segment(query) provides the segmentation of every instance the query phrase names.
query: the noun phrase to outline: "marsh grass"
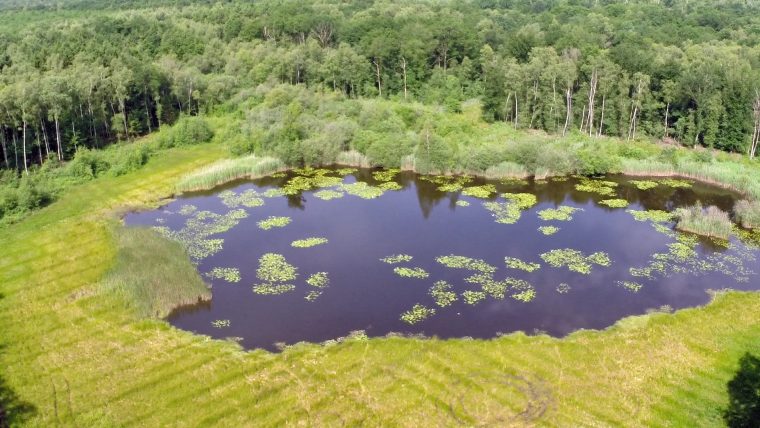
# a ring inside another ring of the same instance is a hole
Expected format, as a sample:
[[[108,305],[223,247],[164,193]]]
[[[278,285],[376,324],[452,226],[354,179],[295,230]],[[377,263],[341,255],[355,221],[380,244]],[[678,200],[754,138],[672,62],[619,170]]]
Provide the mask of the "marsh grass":
[[[529,177],[531,174],[525,166],[511,162],[503,162],[496,165],[486,168],[484,175],[486,178],[493,179],[514,178],[521,179]]]
[[[735,203],[734,210],[737,221],[744,227],[750,229],[760,228],[760,201],[752,201],[742,200]]]
[[[714,237],[722,239],[728,239],[732,229],[732,224],[728,214],[714,206],[709,206],[704,209],[699,203],[693,206],[684,208],[679,208],[673,213],[677,220],[676,229],[710,237]]]
[[[117,245],[117,254],[115,264],[102,281],[102,285],[105,290],[123,296],[123,300],[140,316],[161,318],[167,316],[174,308],[211,299],[211,293],[189,258],[181,244],[169,240],[152,230],[144,228],[131,228],[115,227],[114,232]]]
[[[357,151],[352,150],[339,153],[336,158],[336,163],[341,165],[345,165],[355,167],[367,168],[371,166],[371,162],[369,158],[361,153]]]
[[[221,184],[237,179],[244,178],[256,178],[265,176],[285,169],[285,165],[279,160],[274,158],[264,157],[261,158],[253,155],[241,158],[223,160],[208,166],[198,171],[185,176],[177,183],[176,188],[179,192],[193,191],[209,189]]]

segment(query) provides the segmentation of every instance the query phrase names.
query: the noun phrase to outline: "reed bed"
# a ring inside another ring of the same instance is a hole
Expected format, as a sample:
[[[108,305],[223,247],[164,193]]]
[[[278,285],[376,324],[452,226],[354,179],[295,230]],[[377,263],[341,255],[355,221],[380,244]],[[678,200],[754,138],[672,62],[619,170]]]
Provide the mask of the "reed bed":
[[[180,192],[203,190],[212,188],[223,183],[237,179],[246,178],[256,178],[268,175],[286,169],[285,164],[278,159],[270,157],[259,157],[253,155],[236,159],[229,159],[220,161],[188,175],[182,178],[175,188]]]
[[[674,214],[677,219],[676,229],[705,236],[727,239],[732,231],[732,224],[728,214],[714,206],[710,206],[705,209],[699,203],[690,207],[677,209]]]

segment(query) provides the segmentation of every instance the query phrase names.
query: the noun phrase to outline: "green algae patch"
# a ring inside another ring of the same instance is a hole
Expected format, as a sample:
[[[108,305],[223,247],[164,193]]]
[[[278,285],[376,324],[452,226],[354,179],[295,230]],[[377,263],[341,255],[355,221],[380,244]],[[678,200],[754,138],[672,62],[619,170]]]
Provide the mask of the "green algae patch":
[[[577,250],[571,249],[556,249],[539,255],[547,264],[557,268],[566,267],[571,271],[589,275],[594,264],[607,267],[611,265],[611,261],[608,255],[603,252],[596,252],[588,256]]]
[[[411,268],[407,267],[396,267],[393,272],[402,277],[423,279],[428,277],[429,273],[423,269],[419,267],[415,267]]]
[[[572,220],[573,216],[572,215],[576,212],[581,211],[584,209],[575,207],[565,206],[560,206],[555,209],[545,209],[540,211],[539,210],[537,214],[540,219],[546,221],[550,221],[554,220],[559,221],[568,221]]]
[[[453,290],[452,285],[445,281],[441,280],[434,283],[434,285],[429,289],[429,293],[433,298],[436,304],[440,307],[446,307],[458,300],[458,296]]]
[[[658,210],[632,210],[630,209],[625,211],[632,215],[636,221],[642,221],[640,222],[648,221],[657,223],[668,222],[672,221],[674,219],[674,215],[666,211]]]
[[[210,271],[205,274],[206,277],[213,279],[220,279],[230,283],[236,283],[240,281],[241,277],[240,272],[238,268],[220,267],[215,267]]]
[[[382,258],[379,260],[381,261],[388,264],[395,264],[412,261],[413,257],[413,256],[406,254],[395,254],[397,255],[393,255]]]
[[[538,231],[547,236],[552,235],[556,233],[561,229],[555,226],[542,226],[538,228]]]
[[[604,205],[609,207],[612,208],[623,208],[627,207],[629,204],[628,200],[622,199],[605,199],[607,200],[602,200],[598,202],[600,205]]]
[[[535,263],[525,262],[517,258],[509,257],[505,257],[505,263],[508,268],[522,270],[528,272],[533,272],[540,269],[541,265],[539,263]]]
[[[486,185],[466,187],[462,191],[462,195],[468,196],[485,199],[490,198],[496,191],[495,185],[490,184],[484,184]]]
[[[304,239],[296,240],[291,243],[291,246],[297,248],[308,248],[328,243],[328,239],[320,237],[310,237]]]
[[[593,180],[583,179],[582,181],[574,186],[576,190],[585,192],[594,193],[604,196],[613,196],[616,191],[615,189],[618,185],[618,183],[610,181],[598,180]]]
[[[273,228],[281,228],[286,226],[291,223],[291,218],[286,216],[271,216],[266,219],[256,223],[258,227],[263,230],[269,230]]]
[[[420,322],[434,315],[436,311],[432,308],[429,308],[420,304],[415,304],[410,310],[406,311],[400,316],[400,320],[408,324],[415,324]]]
[[[633,180],[628,182],[630,183],[640,190],[649,190],[654,188],[658,186],[659,185],[657,182],[648,180]]]

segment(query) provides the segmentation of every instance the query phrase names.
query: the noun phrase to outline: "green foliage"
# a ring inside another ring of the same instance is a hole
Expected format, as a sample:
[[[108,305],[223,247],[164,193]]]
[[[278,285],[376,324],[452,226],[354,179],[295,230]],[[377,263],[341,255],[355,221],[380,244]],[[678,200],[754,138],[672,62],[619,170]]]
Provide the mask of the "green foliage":
[[[672,221],[674,216],[673,214],[665,211],[659,210],[632,210],[630,209],[626,211],[632,215],[636,221],[650,221],[656,223],[660,223]]]
[[[293,241],[290,245],[297,248],[307,248],[319,245],[326,244],[328,241],[328,239],[319,237],[312,237]]]
[[[415,278],[427,278],[430,274],[420,267],[415,267],[411,268],[407,267],[395,267],[393,272],[402,277]]]
[[[593,265],[608,266],[612,263],[607,253],[597,252],[586,257],[581,251],[570,249],[556,249],[539,255],[545,262],[554,267],[566,267],[571,271],[586,274],[590,274]]]
[[[609,145],[597,143],[595,144],[590,144],[577,151],[578,165],[576,169],[578,173],[589,176],[618,173],[622,171],[622,163],[619,157],[611,149]]]
[[[183,117],[169,129],[162,129],[157,137],[157,144],[162,148],[200,144],[211,141],[214,135],[209,123],[204,119],[200,117]]]
[[[238,283],[241,279],[239,269],[235,268],[231,268],[215,267],[204,275],[208,277],[214,279],[222,279],[228,282],[233,283]]]
[[[256,223],[258,227],[263,230],[269,230],[273,228],[281,228],[287,226],[293,220],[289,217],[285,216],[269,216],[269,217]]]
[[[420,322],[435,314],[435,309],[426,307],[419,304],[415,304],[411,309],[403,313],[400,318],[403,321],[408,324],[415,324]]]
[[[580,183],[575,185],[575,190],[582,191],[592,193],[596,193],[605,196],[611,196],[615,195],[615,189],[618,185],[618,183],[610,181],[599,180],[595,180],[583,179]]]
[[[741,200],[736,203],[734,207],[734,211],[738,221],[744,228],[760,228],[760,202],[756,201],[753,202],[745,200]]]
[[[678,208],[673,214],[677,221],[676,228],[680,230],[706,236],[727,239],[732,231],[733,226],[727,213],[714,206],[710,206],[705,209],[699,203],[693,206],[685,208]]]
[[[573,217],[573,213],[584,210],[581,208],[566,206],[560,206],[555,209],[546,209],[542,210],[537,213],[540,219],[546,221],[556,220],[559,221],[570,221]]]
[[[220,161],[197,171],[186,175],[182,177],[176,187],[180,191],[190,191],[208,189],[232,180],[242,178],[255,178],[271,174],[285,167],[282,162],[273,158],[260,158],[252,155],[247,157]]]
[[[532,272],[540,269],[541,265],[536,263],[525,262],[517,258],[510,257],[506,257],[505,260],[506,266],[509,268],[522,270],[528,272]]]
[[[605,199],[607,200],[603,200],[599,201],[599,204],[607,206],[611,208],[623,208],[627,207],[629,204],[628,200],[622,199]]]
[[[434,299],[436,304],[440,307],[445,307],[449,306],[458,299],[457,294],[451,290],[453,289],[452,285],[445,281],[436,281],[433,286],[429,289],[429,293]]]
[[[537,229],[541,232],[541,233],[548,236],[548,235],[552,235],[556,233],[560,230],[558,227],[552,226],[542,226]]]
[[[321,288],[326,288],[329,284],[328,272],[318,272],[311,275],[307,278],[306,283],[312,287]]]

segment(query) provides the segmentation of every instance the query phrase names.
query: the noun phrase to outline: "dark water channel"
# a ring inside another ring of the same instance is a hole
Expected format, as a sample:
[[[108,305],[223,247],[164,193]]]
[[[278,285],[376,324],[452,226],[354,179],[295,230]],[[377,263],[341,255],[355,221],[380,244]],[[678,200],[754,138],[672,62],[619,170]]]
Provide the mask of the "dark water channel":
[[[731,288],[745,290],[760,290],[760,278],[755,274],[757,249],[733,236],[728,244],[705,239],[691,240],[692,257],[670,257],[664,268],[648,276],[633,275],[629,269],[645,267],[669,253],[669,244],[679,242],[671,221],[660,222],[659,231],[652,221],[638,221],[626,210],[667,210],[700,202],[730,211],[737,197],[730,192],[697,183],[685,188],[662,185],[642,191],[624,177],[614,176],[603,179],[618,183],[610,196],[575,189],[581,179],[541,182],[508,182],[473,180],[464,187],[493,184],[498,192],[486,199],[437,190],[443,181],[433,183],[411,173],[401,173],[392,180],[403,189],[386,191],[378,198],[366,199],[349,194],[326,201],[315,196],[321,187],[290,196],[264,195],[266,190],[280,187],[294,176],[233,183],[213,191],[185,195],[155,211],[128,214],[125,221],[128,225],[158,226],[166,231],[180,231],[203,210],[219,214],[242,209],[247,214],[224,232],[209,235],[207,239],[224,239],[219,251],[196,259],[200,273],[206,274],[219,267],[238,268],[240,280],[234,283],[221,278],[206,278],[212,286],[213,299],[209,302],[176,310],[168,321],[179,328],[219,338],[237,337],[246,348],[277,349],[276,343],[323,342],[363,329],[368,336],[382,336],[392,332],[449,338],[468,336],[482,339],[520,330],[562,336],[578,329],[608,327],[621,318],[659,308],[674,309],[705,304],[709,299],[708,289]],[[496,268],[493,279],[523,280],[521,291],[530,290],[528,299],[516,300],[509,291],[503,299],[489,295],[474,304],[465,303],[462,292],[481,289],[481,285],[465,281],[474,271],[448,267],[436,261],[436,256],[457,255],[482,260]],[[291,290],[274,296],[254,293],[260,259],[266,252],[280,255],[298,271]],[[609,256],[610,266],[592,264],[589,274],[571,271],[567,266],[554,267],[539,256],[556,249],[574,249],[586,255],[601,251]],[[514,224],[500,224],[482,204],[487,201],[504,202],[503,192],[534,194],[538,203],[523,210]],[[264,205],[228,207],[219,196],[224,189],[240,194],[253,189]],[[445,280],[458,300],[442,308],[429,293],[434,282]],[[570,221],[542,220],[537,212],[562,205],[579,208]],[[436,311],[413,325],[402,320],[400,316],[418,304]],[[311,274],[326,271],[329,283],[315,299],[305,299],[316,288],[306,282]],[[360,170],[344,176],[343,183],[363,182],[379,186],[369,170]],[[263,231],[257,223],[271,216],[289,216],[291,223]],[[429,274],[427,278],[401,277],[393,271],[396,267],[421,268]],[[505,256],[542,266],[531,272],[505,266]],[[326,238],[329,242],[308,248],[295,248],[291,242],[310,237]],[[611,208],[597,203],[612,197],[629,201],[628,208]],[[379,259],[396,254],[411,255],[413,260],[393,265]],[[546,236],[537,229],[542,226],[557,226],[560,231]],[[457,201],[468,201],[470,206],[460,206]]]

